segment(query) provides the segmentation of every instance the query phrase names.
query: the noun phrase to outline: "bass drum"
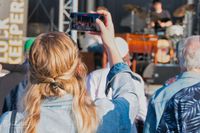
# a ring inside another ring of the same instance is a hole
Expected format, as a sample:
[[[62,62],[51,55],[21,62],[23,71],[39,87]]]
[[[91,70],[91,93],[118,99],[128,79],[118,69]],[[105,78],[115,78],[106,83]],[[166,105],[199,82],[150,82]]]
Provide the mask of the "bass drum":
[[[180,37],[184,36],[184,30],[183,26],[179,25],[173,25],[169,27],[166,29],[166,36],[169,38]]]
[[[158,48],[156,56],[157,56],[157,62],[163,64],[169,63],[170,61],[171,56],[170,55],[170,48],[171,46],[169,41],[164,39],[159,39],[161,40],[158,40],[157,48]]]

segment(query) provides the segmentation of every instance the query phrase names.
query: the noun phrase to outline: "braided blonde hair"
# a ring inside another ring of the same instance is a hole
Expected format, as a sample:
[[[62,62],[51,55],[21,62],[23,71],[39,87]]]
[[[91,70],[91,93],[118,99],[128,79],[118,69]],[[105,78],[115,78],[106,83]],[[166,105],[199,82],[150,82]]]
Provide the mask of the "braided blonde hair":
[[[26,104],[24,104],[26,116],[24,122],[24,129],[25,133],[36,133],[36,126],[40,118],[40,109],[41,103],[44,98],[53,96],[57,97],[61,97],[65,93],[71,94],[73,97],[72,110],[73,114],[73,118],[76,124],[77,130],[78,133],[91,133],[95,132],[98,124],[98,119],[96,113],[95,107],[91,100],[87,95],[86,90],[85,77],[86,79],[86,69],[84,64],[82,63],[78,53],[79,52],[71,38],[63,33],[57,32],[48,33],[39,35],[36,39],[30,51],[29,57],[30,67],[30,83],[29,88],[24,100]]]

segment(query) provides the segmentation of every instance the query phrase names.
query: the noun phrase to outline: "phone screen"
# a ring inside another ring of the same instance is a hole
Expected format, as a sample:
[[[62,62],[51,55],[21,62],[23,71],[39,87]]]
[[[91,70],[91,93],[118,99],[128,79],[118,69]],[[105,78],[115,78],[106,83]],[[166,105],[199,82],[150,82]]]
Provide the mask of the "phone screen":
[[[70,14],[71,20],[71,28],[72,30],[85,31],[100,32],[100,30],[98,26],[96,24],[96,19],[98,18],[104,22],[104,16],[96,13],[92,14],[94,13],[72,13]]]

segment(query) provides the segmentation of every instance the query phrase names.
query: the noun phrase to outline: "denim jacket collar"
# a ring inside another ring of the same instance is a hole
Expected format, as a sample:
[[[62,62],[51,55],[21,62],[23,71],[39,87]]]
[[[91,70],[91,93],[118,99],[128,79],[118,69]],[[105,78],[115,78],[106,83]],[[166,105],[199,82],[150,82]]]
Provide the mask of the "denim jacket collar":
[[[186,78],[194,78],[192,79],[196,78],[194,79],[200,79],[200,74],[199,73],[191,72],[193,71],[189,71],[187,72],[181,73],[183,74],[179,77],[183,79]]]
[[[62,106],[71,106],[72,104],[73,96],[69,94],[66,94],[61,97],[49,97],[45,99],[42,103],[42,107],[47,107]]]

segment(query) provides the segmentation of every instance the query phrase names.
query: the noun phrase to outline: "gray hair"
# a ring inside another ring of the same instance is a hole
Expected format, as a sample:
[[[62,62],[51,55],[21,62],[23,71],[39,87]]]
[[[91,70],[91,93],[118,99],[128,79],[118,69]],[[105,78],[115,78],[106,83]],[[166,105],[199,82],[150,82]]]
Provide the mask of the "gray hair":
[[[190,36],[192,37],[188,37],[185,41],[183,45],[183,48],[179,58],[180,64],[183,67],[188,70],[195,69],[200,69],[200,36]]]

